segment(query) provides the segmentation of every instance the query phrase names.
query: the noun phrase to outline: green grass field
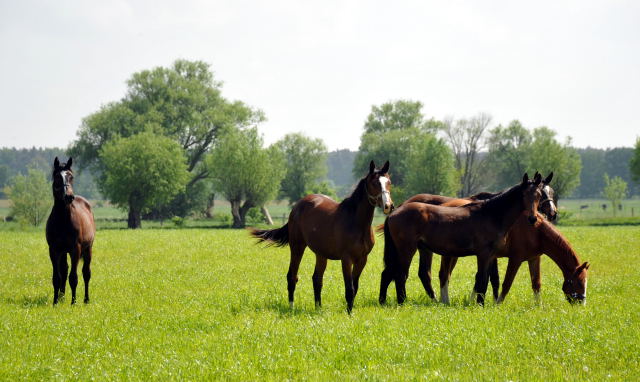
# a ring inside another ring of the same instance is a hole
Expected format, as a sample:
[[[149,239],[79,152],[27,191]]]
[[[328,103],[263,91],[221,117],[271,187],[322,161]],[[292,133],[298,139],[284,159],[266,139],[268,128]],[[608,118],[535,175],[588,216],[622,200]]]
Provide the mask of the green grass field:
[[[362,277],[352,317],[346,314],[339,262],[330,262],[324,278],[323,309],[314,309],[311,279],[315,257],[308,250],[300,270],[295,309],[289,310],[286,296],[287,248],[262,248],[253,244],[244,230],[215,229],[99,230],[94,253],[91,303],[71,306],[69,294],[60,306],[52,307],[51,267],[42,230],[23,232],[0,231],[0,262],[5,266],[0,278],[0,380],[146,380],[150,379],[309,380],[633,380],[638,378],[640,346],[640,304],[637,293],[640,282],[640,227],[563,227],[563,231],[583,259],[591,262],[587,306],[572,306],[566,302],[560,290],[562,275],[548,257],[543,259],[542,304],[534,302],[526,267],[522,268],[504,305],[481,308],[464,301],[472,286],[475,258],[461,259],[450,287],[451,307],[428,301],[417,277],[417,261],[412,268],[408,286],[408,304],[398,307],[393,292],[390,304],[381,308],[377,302],[383,243],[379,238]],[[507,264],[504,260],[500,263],[502,275]],[[77,292],[83,296],[82,279]]]

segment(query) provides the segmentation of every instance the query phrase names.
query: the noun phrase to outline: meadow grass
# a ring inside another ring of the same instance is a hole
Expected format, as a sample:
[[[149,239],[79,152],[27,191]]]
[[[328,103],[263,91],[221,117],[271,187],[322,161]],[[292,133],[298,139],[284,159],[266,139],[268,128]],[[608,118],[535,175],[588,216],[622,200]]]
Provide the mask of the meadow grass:
[[[407,287],[408,303],[397,307],[392,283],[389,304],[381,307],[377,302],[383,245],[381,237],[369,257],[352,316],[346,315],[340,262],[330,261],[324,278],[323,309],[315,310],[311,279],[315,257],[308,249],[300,269],[295,308],[291,310],[287,304],[285,276],[289,257],[288,248],[263,248],[254,244],[245,230],[185,229],[101,230],[96,236],[90,304],[70,305],[70,291],[60,305],[52,306],[51,268],[43,232],[0,232],[0,260],[4,266],[0,282],[0,380],[64,380],[146,380],[150,379],[309,380],[631,380],[638,377],[640,346],[640,306],[638,299],[640,244],[640,227],[565,227],[561,228],[583,259],[591,262],[587,306],[568,305],[561,291],[562,273],[544,256],[542,301],[539,305],[533,298],[525,265],[521,270],[504,305],[489,304],[483,308],[468,303],[465,298],[472,286],[475,258],[461,259],[450,284],[451,306],[428,301],[416,273],[418,264],[413,265]],[[77,291],[82,301],[82,275]],[[500,262],[502,275],[507,264]],[[440,265],[436,255],[434,270]]]

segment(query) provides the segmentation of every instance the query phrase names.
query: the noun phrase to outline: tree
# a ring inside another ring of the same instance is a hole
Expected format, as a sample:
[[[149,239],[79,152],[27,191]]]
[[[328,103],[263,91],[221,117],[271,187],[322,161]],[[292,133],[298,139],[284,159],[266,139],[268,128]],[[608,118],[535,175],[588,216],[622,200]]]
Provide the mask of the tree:
[[[556,139],[556,132],[546,127],[540,127],[533,130],[533,140],[531,144],[528,168],[529,171],[539,171],[545,175],[553,171],[554,174],[552,186],[555,192],[556,201],[561,198],[569,196],[574,189],[579,185],[581,168],[582,168],[580,156],[575,149],[570,146],[572,140],[568,139],[564,144],[560,144]]]
[[[617,208],[622,200],[626,197],[627,191],[627,183],[623,179],[618,176],[611,178],[605,172],[604,179],[605,186],[603,190],[603,196],[612,203],[613,211],[615,216]]]
[[[521,178],[523,173],[527,171],[529,160],[529,148],[532,138],[530,133],[519,121],[514,120],[506,128],[500,125],[490,131],[490,135],[488,139],[488,147],[489,151],[487,159],[488,166],[491,168],[491,173],[495,174],[494,185],[494,189],[503,189],[515,183],[515,181]]]
[[[321,139],[313,139],[299,133],[288,134],[281,140],[275,144],[283,153],[286,162],[285,164],[286,170],[284,178],[281,185],[281,195],[289,200],[290,205],[294,203],[307,194],[308,191],[314,188],[326,177],[327,171],[326,159],[327,157],[327,150],[325,145]]]
[[[4,197],[4,193],[3,190],[4,188],[7,184],[9,180],[9,167],[3,164],[0,164],[0,197]]]
[[[454,156],[451,150],[444,141],[430,134],[425,134],[422,138],[414,147],[409,157],[407,166],[409,170],[406,177],[405,196],[408,196],[420,193],[427,193],[454,196],[460,187],[458,175],[454,165]]]
[[[481,113],[470,119],[462,119],[455,122],[450,119],[443,122],[443,130],[455,157],[455,166],[461,175],[460,181],[461,185],[459,196],[464,196],[471,195],[480,191],[483,179],[481,170],[482,166],[482,162],[479,157],[479,153],[484,147],[483,137],[486,130],[491,121],[492,117],[485,113]]]
[[[243,228],[246,224],[246,213],[253,207],[261,207],[268,201],[276,197],[280,185],[285,173],[283,153],[276,147],[263,148],[263,141],[256,128],[241,129],[231,128],[225,131],[216,143],[208,159],[211,177],[214,182],[214,187],[230,202],[234,228]]]
[[[99,181],[99,185],[104,195],[113,203],[122,208],[128,209],[128,228],[141,228],[141,214],[155,207],[161,206],[167,203],[176,195],[184,190],[189,178],[184,152],[178,143],[167,137],[160,136],[148,131],[125,138],[112,139],[100,149],[100,158],[103,168],[103,175]]]
[[[11,201],[11,215],[26,223],[34,226],[38,226],[44,221],[51,206],[51,186],[47,183],[45,173],[37,169],[31,168],[26,176],[22,175],[15,176],[10,182],[10,186],[5,187],[4,191]]]
[[[556,199],[569,196],[574,189],[579,185],[581,168],[580,155],[570,145],[570,139],[563,145],[556,140],[556,132],[546,127],[540,127],[530,131],[525,128],[517,121],[513,121],[506,129],[500,126],[490,131],[489,144],[489,152],[487,161],[490,172],[496,173],[495,188],[500,189],[510,186],[526,172],[532,173],[538,171],[547,174],[552,171],[554,172],[553,186]]]
[[[636,141],[633,156],[629,162],[629,167],[632,177],[635,182],[640,183],[640,137],[636,139]]]
[[[229,127],[244,127],[256,124],[264,119],[261,112],[253,110],[241,102],[230,102],[221,96],[221,83],[215,81],[208,64],[200,61],[177,60],[170,68],[159,67],[134,73],[127,83],[128,88],[127,93],[120,101],[108,104],[84,119],[77,134],[78,138],[71,146],[70,153],[83,164],[83,168],[89,166],[95,169],[98,174],[102,174],[103,168],[99,154],[102,147],[110,141],[118,137],[128,137],[149,130],[172,139],[183,149],[190,177],[187,186],[172,203],[171,213],[183,215],[196,207],[195,202],[207,200],[199,196],[195,191],[205,191],[206,187],[192,187],[197,183],[208,177],[209,171],[203,164],[203,159],[213,146],[220,130]]]
[[[421,130],[433,132],[438,126],[437,122],[432,120],[426,120],[422,113],[423,104],[419,101],[401,100],[385,103],[380,106],[372,106],[371,112],[368,116],[364,126],[364,134],[373,133],[385,133],[394,130],[409,128],[416,128]]]

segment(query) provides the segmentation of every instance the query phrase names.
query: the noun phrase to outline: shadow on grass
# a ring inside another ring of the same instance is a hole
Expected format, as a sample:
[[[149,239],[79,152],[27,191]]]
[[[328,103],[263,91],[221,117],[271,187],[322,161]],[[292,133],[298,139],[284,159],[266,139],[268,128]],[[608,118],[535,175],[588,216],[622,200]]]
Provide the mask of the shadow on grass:
[[[40,296],[23,296],[20,298],[16,298],[10,297],[5,300],[7,304],[13,305],[20,306],[24,308],[31,308],[41,306],[49,305],[51,302],[47,295],[42,295]]]

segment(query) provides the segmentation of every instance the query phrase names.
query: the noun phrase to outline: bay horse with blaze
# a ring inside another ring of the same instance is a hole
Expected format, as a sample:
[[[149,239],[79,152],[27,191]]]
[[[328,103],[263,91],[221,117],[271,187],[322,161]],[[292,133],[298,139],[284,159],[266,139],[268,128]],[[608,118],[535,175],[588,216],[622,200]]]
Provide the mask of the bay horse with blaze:
[[[368,174],[360,180],[352,194],[339,203],[324,195],[312,194],[303,198],[296,203],[290,213],[288,221],[282,228],[267,230],[252,230],[251,234],[261,242],[266,241],[277,246],[289,245],[291,257],[287,278],[289,304],[293,307],[295,287],[298,280],[298,270],[304,251],[307,246],[316,254],[315,270],[312,277],[316,307],[320,307],[323,278],[328,259],[341,261],[345,288],[345,297],[347,304],[347,311],[351,313],[355,297],[358,290],[359,278],[367,262],[367,258],[374,245],[374,236],[371,226],[376,205],[381,207],[386,215],[393,210],[393,203],[390,195],[391,181],[388,173],[389,165],[388,160],[381,169],[376,170],[374,162],[371,161]]]
[[[52,281],[54,290],[54,297],[53,304],[57,304],[60,298],[64,296],[68,270],[67,253],[71,258],[71,270],[68,276],[72,294],[71,305],[76,303],[76,289],[78,282],[77,267],[81,257],[84,261],[82,271],[85,288],[84,302],[89,303],[89,283],[91,276],[92,247],[96,231],[93,214],[89,202],[83,197],[74,195],[73,184],[72,157],[65,163],[60,163],[56,156],[54,163],[52,176],[53,180],[52,187],[54,204],[46,226],[46,237],[49,248],[49,254],[53,269]]]

